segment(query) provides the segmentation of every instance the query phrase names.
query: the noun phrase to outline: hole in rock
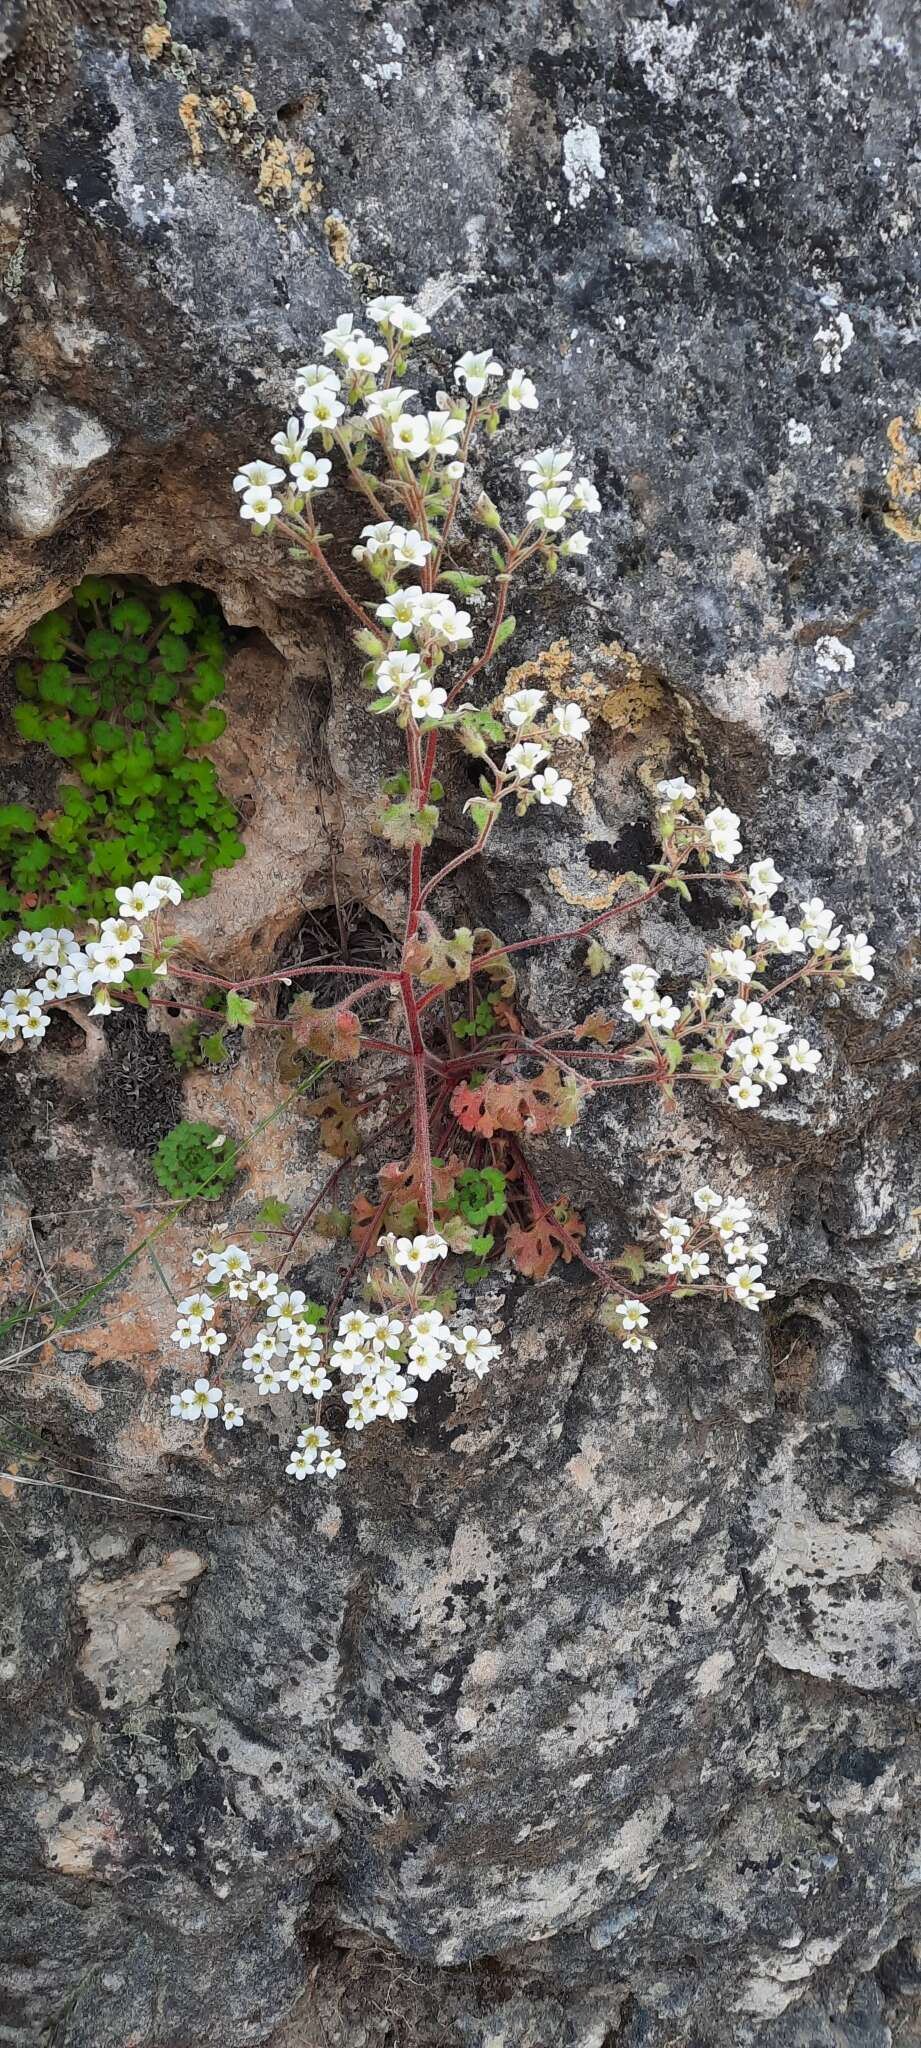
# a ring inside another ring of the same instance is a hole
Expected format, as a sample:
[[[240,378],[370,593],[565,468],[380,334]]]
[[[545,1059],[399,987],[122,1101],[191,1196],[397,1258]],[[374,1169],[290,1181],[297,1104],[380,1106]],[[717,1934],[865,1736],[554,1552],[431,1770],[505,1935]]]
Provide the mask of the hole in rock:
[[[307,913],[297,930],[286,940],[277,966],[283,970],[309,965],[363,969],[395,965],[399,958],[399,945],[385,924],[358,900],[348,900]],[[286,1016],[299,992],[309,991],[318,1007],[341,1003],[359,983],[359,974],[352,980],[333,972],[305,977],[279,989],[277,1015]],[[388,997],[385,992],[380,1000],[361,1006],[364,1019],[378,1021],[386,1012]]]

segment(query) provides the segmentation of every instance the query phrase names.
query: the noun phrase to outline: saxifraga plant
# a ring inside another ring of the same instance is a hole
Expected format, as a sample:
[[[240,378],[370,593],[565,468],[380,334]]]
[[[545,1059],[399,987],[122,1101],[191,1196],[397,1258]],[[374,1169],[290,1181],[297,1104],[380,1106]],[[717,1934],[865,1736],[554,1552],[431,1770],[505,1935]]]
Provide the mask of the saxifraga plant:
[[[197,752],[222,734],[227,720],[217,701],[223,694],[228,637],[220,613],[209,597],[172,586],[155,591],[109,577],[87,577],[64,606],[35,622],[15,670],[15,724],[23,741],[44,745],[60,762],[65,776],[58,809],[38,816],[30,806],[15,803],[0,807],[0,939],[22,926],[38,930],[47,924],[49,909],[79,918],[105,917],[113,886],[165,870],[184,877],[185,894],[204,895],[217,868],[233,864],[246,850],[237,834],[237,814],[220,789],[215,768]]]
[[[403,385],[410,343],[429,331],[423,317],[392,296],[368,305],[381,340],[368,338],[344,315],[323,338],[324,360],[297,371],[298,412],[272,440],[277,462],[245,462],[235,479],[244,521],[322,578],[352,619],[373,715],[392,719],[403,734],[406,766],[381,790],[375,829],[406,858],[406,913],[401,956],[394,966],[306,965],[232,984],[188,967],[161,928],[161,910],[180,893],[165,875],[117,892],[119,913],[82,949],[69,934],[22,934],[15,950],[46,968],[34,988],[7,992],[0,1029],[9,1042],[43,1035],[49,1006],[86,984],[98,1015],[125,1001],[179,1005],[211,1027],[213,990],[222,990],[227,1026],[282,1032],[317,1063],[325,1078],[310,1104],[323,1146],[339,1162],[290,1237],[280,1273],[256,1267],[244,1245],[211,1245],[192,1254],[205,1284],[180,1301],[174,1341],[213,1368],[229,1341],[214,1319],[221,1304],[246,1304],[221,1373],[238,1345],[258,1395],[299,1392],[317,1404],[288,1457],[289,1476],[335,1475],[345,1462],[321,1416],[335,1388],[355,1433],[378,1418],[405,1419],[423,1383],[458,1359],[480,1378],[499,1352],[490,1330],[470,1319],[452,1327],[457,1295],[432,1277],[445,1257],[461,1256],[470,1280],[500,1251],[524,1274],[543,1278],[558,1259],[580,1262],[601,1289],[605,1322],[629,1353],[656,1350],[648,1328],[651,1306],[703,1296],[756,1310],[773,1296],[762,1277],[767,1253],[744,1197],[700,1186],[685,1217],[657,1207],[651,1234],[608,1263],[585,1249],[585,1220],[539,1182],[531,1142],[553,1129],[570,1134],[584,1106],[602,1091],[652,1085],[671,1103],[685,1086],[725,1092],[737,1110],[750,1110],[820,1064],[821,1055],[777,1009],[779,997],[873,978],[873,949],[862,932],[844,933],[819,897],[802,902],[798,923],[771,908],[783,880],[768,856],[742,862],[738,816],[720,804],[709,809],[681,771],[657,783],[656,825],[662,853],[645,876],[623,876],[624,899],[573,928],[503,943],[487,930],[439,928],[433,907],[440,889],[487,846],[503,809],[564,808],[590,725],[578,701],[549,706],[542,688],[512,689],[495,709],[480,702],[484,677],[514,630],[509,590],[530,566],[554,575],[561,558],[584,556],[590,541],[571,521],[600,507],[590,479],[573,480],[573,451],[548,447],[522,459],[527,508],[509,521],[471,482],[477,437],[538,404],[531,380],[519,369],[506,376],[489,350],[465,353],[454,367],[459,396],[437,391],[431,410],[413,411],[414,390]],[[532,1035],[518,1014],[514,957],[533,948],[586,946],[585,965],[596,980],[614,972],[598,935],[605,926],[658,899],[717,882],[738,918],[680,1000],[660,990],[658,969],[640,960],[623,967],[613,1009],[594,1006],[580,1022]],[[384,1101],[412,1121],[413,1145],[343,1212],[322,1209],[356,1149],[359,1121]],[[329,1230],[350,1229],[355,1255],[328,1309],[282,1284],[296,1239],[312,1219]],[[446,739],[479,764],[479,792],[466,803],[471,843],[427,873],[443,792],[436,769]],[[315,509],[336,464],[370,515],[351,551],[370,589],[358,596],[334,570]],[[241,1426],[244,1409],[219,1380],[202,1375],[171,1398],[175,1416]],[[273,1010],[278,984],[321,974],[354,986],[332,1007],[300,994],[282,1019]],[[404,1018],[402,1036],[382,1036],[361,1012],[395,998]],[[464,528],[468,519],[484,538],[479,551]]]
[[[162,1138],[152,1158],[152,1170],[160,1185],[172,1196],[181,1200],[195,1198],[216,1200],[224,1196],[236,1172],[236,1145],[206,1121],[182,1121]]]

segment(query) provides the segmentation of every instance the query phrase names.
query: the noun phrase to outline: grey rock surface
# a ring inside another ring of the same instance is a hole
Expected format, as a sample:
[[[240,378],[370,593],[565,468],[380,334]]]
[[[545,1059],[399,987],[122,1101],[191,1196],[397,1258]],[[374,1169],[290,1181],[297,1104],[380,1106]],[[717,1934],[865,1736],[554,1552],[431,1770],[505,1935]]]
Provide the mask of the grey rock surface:
[[[508,1365],[481,1389],[427,1402],[412,1433],[365,1439],[335,1503],[283,1487],[271,1428],[203,1460],[175,1449],[160,1425],[169,1373],[146,1336],[149,1301],[125,1295],[107,1339],[3,1379],[11,1448],[37,1441],[131,1506],[41,1487],[0,1497],[5,1589],[0,1635],[4,1825],[0,2042],[74,2048],[442,2048],[909,2048],[921,2038],[921,1361],[915,1331],[918,1227],[916,935],[919,544],[893,530],[888,425],[921,403],[919,21],[912,2],[668,6],[607,0],[175,1],[165,21],[134,0],[34,1],[0,30],[10,130],[1,140],[8,543],[0,562],[5,647],[90,567],[202,582],[283,656],[292,705],[322,636],[291,564],[242,539],[226,486],[232,463],[262,449],[319,329],[373,288],[411,292],[433,321],[431,368],[486,340],[540,383],[542,441],[571,433],[603,496],[605,537],[581,571],[522,611],[524,654],[566,633],[581,660],[615,639],[656,677],[650,728],[602,735],[590,820],[558,823],[551,852],[570,899],[636,855],[647,807],[635,770],[645,750],[705,771],[800,895],[816,890],[870,932],[883,972],[820,1020],[827,1079],[763,1114],[595,1112],[578,1147],[547,1149],[548,1172],[583,1198],[605,1251],[654,1197],[676,1201],[703,1176],[749,1187],[777,1243],[778,1295],[768,1318],[676,1316],[652,1361],[625,1367],[573,1274],[504,1297]],[[115,1186],[150,1200],[118,1103],[138,1083],[110,1041],[3,1086],[13,1169],[3,1260],[40,1287],[27,1218]],[[542,833],[499,840],[471,907],[503,933],[563,922]],[[331,684],[306,709],[354,818],[377,770],[356,755],[348,666],[329,622]],[[685,969],[704,933],[671,911],[631,935]],[[854,670],[834,678],[814,658],[822,633],[848,643]],[[543,1014],[560,1000],[551,969],[533,968],[529,998]],[[513,488],[513,458],[497,448],[491,485]],[[122,1244],[106,1211],[93,1250]]]

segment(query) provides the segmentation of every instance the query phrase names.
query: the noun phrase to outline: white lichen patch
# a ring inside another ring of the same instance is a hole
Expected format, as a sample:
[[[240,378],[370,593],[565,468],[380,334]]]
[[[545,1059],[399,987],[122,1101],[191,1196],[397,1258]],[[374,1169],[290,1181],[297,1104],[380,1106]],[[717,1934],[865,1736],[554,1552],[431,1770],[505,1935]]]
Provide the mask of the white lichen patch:
[[[169,1661],[181,1637],[172,1617],[171,1606],[205,1570],[204,1560],[191,1550],[174,1550],[159,1562],[117,1579],[90,1578],[77,1596],[89,1634],[79,1660],[80,1667],[109,1709],[146,1701],[160,1689]]]
[[[584,206],[590,197],[595,184],[605,180],[605,171],[601,155],[601,142],[598,129],[590,123],[578,121],[565,132],[563,139],[563,173],[569,188],[569,203],[571,208],[578,209]]]

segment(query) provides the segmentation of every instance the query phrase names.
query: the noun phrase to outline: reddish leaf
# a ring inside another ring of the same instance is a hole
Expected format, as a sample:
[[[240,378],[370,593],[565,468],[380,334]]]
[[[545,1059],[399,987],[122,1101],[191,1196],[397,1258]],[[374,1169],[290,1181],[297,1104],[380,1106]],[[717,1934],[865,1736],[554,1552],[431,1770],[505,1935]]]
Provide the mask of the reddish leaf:
[[[576,1076],[561,1074],[558,1068],[547,1065],[534,1080],[515,1078],[504,1082],[491,1073],[475,1087],[463,1081],[453,1090],[450,1107],[462,1128],[483,1137],[490,1137],[497,1131],[540,1134],[555,1128],[571,1129],[578,1120],[585,1089]]]
[[[361,1028],[359,1016],[345,1007],[316,1008],[312,996],[305,994],[297,997],[291,1007],[290,1020],[294,1041],[298,1046],[307,1048],[321,1057],[341,1061],[353,1061],[359,1057]]]
[[[573,1036],[576,1041],[591,1040],[602,1046],[607,1046],[613,1038],[617,1024],[600,1009],[592,1012],[574,1029]]]
[[[351,1158],[357,1153],[359,1141],[357,1124],[361,1105],[348,1103],[338,1088],[330,1087],[317,1096],[302,1103],[303,1114],[319,1121],[319,1140],[323,1149],[336,1158]]]
[[[569,1264],[573,1255],[571,1241],[584,1237],[585,1225],[581,1218],[561,1203],[556,1209],[545,1212],[530,1227],[512,1226],[506,1233],[505,1248],[516,1269],[527,1277],[538,1279],[546,1276],[560,1256]]]

